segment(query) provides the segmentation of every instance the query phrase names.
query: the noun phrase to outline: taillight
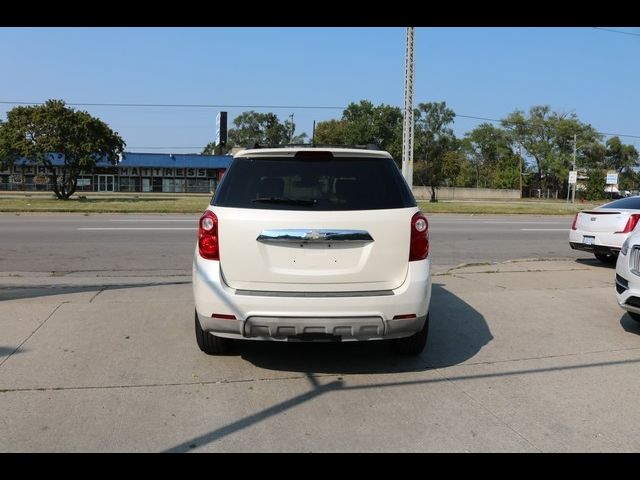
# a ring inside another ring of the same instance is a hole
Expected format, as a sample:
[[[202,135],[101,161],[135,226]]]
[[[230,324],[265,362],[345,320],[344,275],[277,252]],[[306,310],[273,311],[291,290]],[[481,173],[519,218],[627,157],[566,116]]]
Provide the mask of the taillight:
[[[410,252],[409,261],[416,261],[425,259],[428,255],[429,251],[429,246],[428,223],[426,216],[421,212],[416,212],[411,220]]]
[[[614,233],[628,233],[632,232],[635,228],[637,224],[640,219],[640,214],[631,214],[625,226],[624,230],[616,232]]]
[[[571,227],[572,230],[576,230],[577,229],[576,225],[579,214],[580,213],[576,213],[573,220]]]
[[[199,224],[198,244],[200,256],[206,259],[215,260],[220,260],[218,230],[218,220],[215,214],[208,210],[200,217]]]

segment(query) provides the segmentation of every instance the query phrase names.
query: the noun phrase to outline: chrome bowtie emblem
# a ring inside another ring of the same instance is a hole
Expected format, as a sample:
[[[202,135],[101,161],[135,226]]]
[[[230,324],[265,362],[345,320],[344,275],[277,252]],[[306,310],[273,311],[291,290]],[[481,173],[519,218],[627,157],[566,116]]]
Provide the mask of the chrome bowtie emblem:
[[[591,222],[592,221],[596,221],[596,217],[590,217]]]
[[[319,240],[320,239],[326,238],[326,234],[320,232],[316,230],[311,230],[313,231],[306,232],[304,236],[305,239]]]

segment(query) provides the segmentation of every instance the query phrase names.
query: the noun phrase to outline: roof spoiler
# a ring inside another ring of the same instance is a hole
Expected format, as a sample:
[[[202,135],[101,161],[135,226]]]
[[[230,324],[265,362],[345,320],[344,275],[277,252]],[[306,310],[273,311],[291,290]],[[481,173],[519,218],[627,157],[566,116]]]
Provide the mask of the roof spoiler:
[[[257,142],[246,147],[248,149],[256,149],[279,148],[319,148],[340,148],[353,149],[376,150],[381,150],[379,146],[375,144],[357,145],[335,144],[322,144],[318,143],[306,144],[279,144],[275,145],[261,144],[257,143]]]

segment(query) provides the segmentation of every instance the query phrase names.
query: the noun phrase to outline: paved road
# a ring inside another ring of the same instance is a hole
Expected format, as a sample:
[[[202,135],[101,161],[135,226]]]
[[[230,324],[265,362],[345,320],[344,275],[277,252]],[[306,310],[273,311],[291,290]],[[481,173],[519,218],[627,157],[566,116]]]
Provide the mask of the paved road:
[[[0,214],[0,272],[76,272],[80,271],[121,272],[137,272],[143,274],[189,274],[195,242],[197,215],[69,215],[61,214],[39,215],[16,215]],[[589,254],[573,251],[568,246],[568,227],[572,218],[564,216],[501,216],[429,215],[434,271],[442,271],[462,263],[493,262],[526,258],[592,258]]]

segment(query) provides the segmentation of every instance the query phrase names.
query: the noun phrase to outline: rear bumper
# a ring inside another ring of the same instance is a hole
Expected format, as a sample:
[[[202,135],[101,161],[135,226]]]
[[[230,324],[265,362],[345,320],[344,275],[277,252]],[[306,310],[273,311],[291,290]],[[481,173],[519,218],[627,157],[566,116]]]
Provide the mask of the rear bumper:
[[[243,324],[243,337],[255,339],[278,339],[285,340],[294,338],[302,340],[308,339],[327,340],[365,340],[396,337],[402,334],[412,334],[421,329],[424,324],[425,317],[402,320],[389,320],[385,322],[381,317],[265,317],[251,316]]]
[[[599,245],[589,245],[582,243],[570,242],[570,247],[575,250],[579,250],[588,252],[593,253],[606,253],[611,252],[616,253],[620,251],[620,248],[616,247],[605,246]]]
[[[599,252],[619,252],[624,242],[629,234],[602,232],[594,232],[578,229],[569,231],[569,243],[572,249],[585,251],[594,253]],[[584,236],[593,237],[593,240],[591,244],[584,244]]]
[[[359,292],[354,296],[283,296],[239,295],[222,280],[219,261],[203,260],[196,254],[193,266],[193,287],[196,310],[202,329],[222,337],[239,339],[268,340],[316,339],[321,340],[370,340],[406,337],[422,329],[429,309],[431,290],[430,259],[410,263],[406,280],[399,288],[386,292],[372,292],[370,297]],[[235,320],[212,318],[213,313],[235,316]],[[416,318],[394,319],[395,315],[415,314]]]

